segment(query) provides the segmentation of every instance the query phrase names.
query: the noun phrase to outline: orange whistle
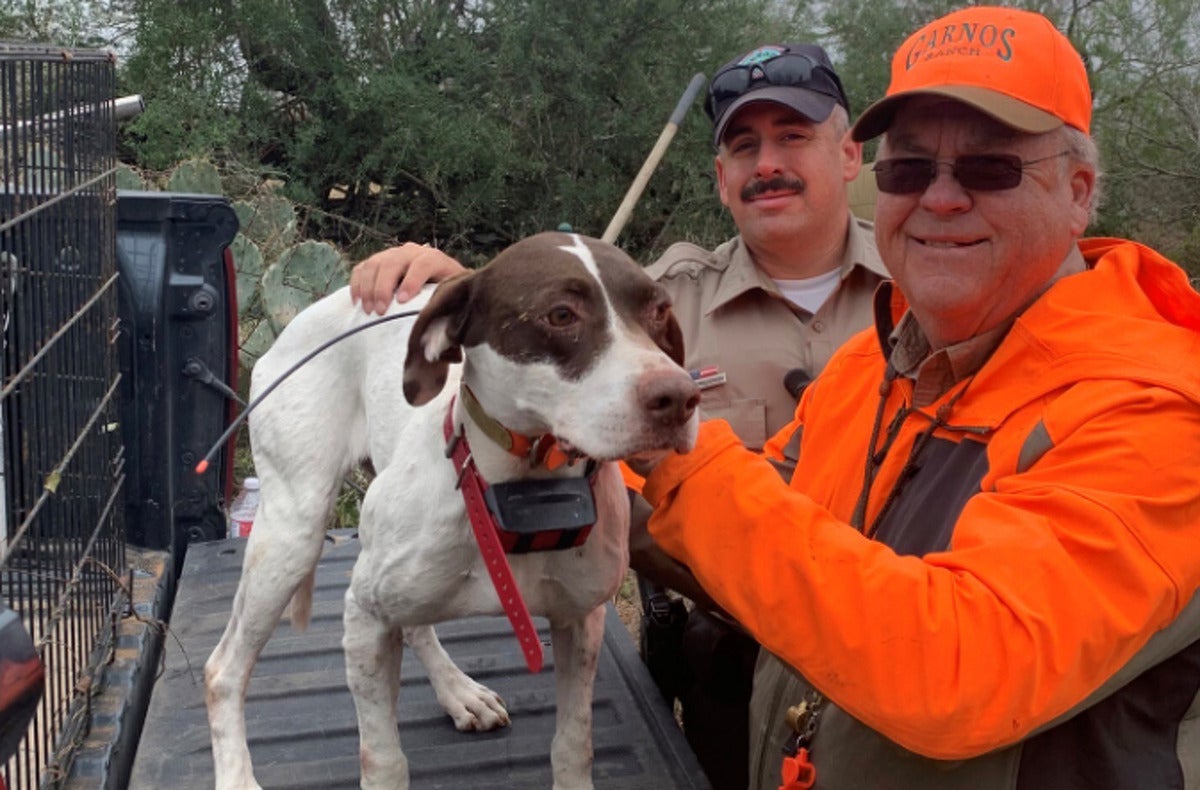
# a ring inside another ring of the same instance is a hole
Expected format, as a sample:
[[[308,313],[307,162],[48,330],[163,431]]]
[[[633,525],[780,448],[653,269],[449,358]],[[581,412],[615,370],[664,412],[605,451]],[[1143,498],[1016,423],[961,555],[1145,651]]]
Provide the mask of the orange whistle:
[[[783,783],[778,790],[809,790],[814,786],[816,778],[816,768],[809,759],[808,750],[802,747],[794,756],[785,756],[782,766],[782,775]]]

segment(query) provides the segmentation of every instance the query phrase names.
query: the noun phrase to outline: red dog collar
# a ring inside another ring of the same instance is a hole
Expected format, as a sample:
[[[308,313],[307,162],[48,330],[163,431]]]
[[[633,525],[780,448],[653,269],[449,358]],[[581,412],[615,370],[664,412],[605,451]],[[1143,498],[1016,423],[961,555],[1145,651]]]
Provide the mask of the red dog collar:
[[[531,672],[539,672],[543,663],[542,646],[507,561],[506,554],[571,548],[584,544],[596,517],[591,502],[574,515],[587,514],[570,526],[526,531],[511,531],[504,529],[489,507],[487,496],[490,487],[480,477],[464,432],[455,434],[453,422],[455,399],[451,398],[444,422],[445,454],[454,464],[456,475],[456,487],[461,490],[471,527],[502,607],[515,632]],[[469,407],[474,397],[464,385],[462,389],[464,395],[463,404],[474,421],[476,412],[484,413],[476,400],[474,411]],[[595,470],[587,475],[586,488],[594,484]],[[522,456],[528,462],[537,463],[535,458]],[[481,425],[488,437],[492,436],[485,425]],[[489,418],[491,426],[503,426]]]
[[[458,486],[461,490],[472,530],[503,609],[513,628],[530,671],[537,674],[543,666],[543,649],[529,612],[513,576],[495,526],[484,500],[484,487],[472,458],[465,435],[455,434],[453,428],[454,398],[451,398],[444,425],[444,434],[447,441],[446,456],[451,458],[458,472]]]

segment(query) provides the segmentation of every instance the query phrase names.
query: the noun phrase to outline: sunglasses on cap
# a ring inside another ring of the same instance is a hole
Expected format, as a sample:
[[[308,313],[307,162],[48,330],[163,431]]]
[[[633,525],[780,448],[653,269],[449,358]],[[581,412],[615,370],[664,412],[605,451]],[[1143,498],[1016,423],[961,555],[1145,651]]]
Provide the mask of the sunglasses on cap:
[[[1015,188],[1022,182],[1024,169],[1032,165],[1069,154],[1068,150],[1034,160],[1022,160],[1019,156],[1004,154],[980,155],[963,155],[949,161],[918,157],[885,159],[877,161],[873,167],[878,188],[882,192],[892,194],[911,194],[924,192],[933,182],[942,166],[949,166],[956,181],[965,189],[977,191],[997,191]]]
[[[761,81],[770,86],[803,88],[832,97],[849,111],[843,88],[836,73],[804,54],[796,52],[785,52],[768,59],[750,63],[737,63],[726,67],[712,77],[705,105],[706,114],[715,121],[722,115],[729,104],[741,96],[756,82]]]

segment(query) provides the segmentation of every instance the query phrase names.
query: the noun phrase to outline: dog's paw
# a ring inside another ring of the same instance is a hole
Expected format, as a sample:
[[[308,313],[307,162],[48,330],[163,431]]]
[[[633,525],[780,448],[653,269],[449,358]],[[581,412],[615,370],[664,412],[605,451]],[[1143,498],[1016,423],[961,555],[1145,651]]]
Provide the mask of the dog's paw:
[[[466,676],[462,675],[445,688],[439,690],[438,699],[444,709],[454,722],[456,729],[462,732],[476,731],[481,732],[508,726],[511,722],[502,698],[496,693]]]

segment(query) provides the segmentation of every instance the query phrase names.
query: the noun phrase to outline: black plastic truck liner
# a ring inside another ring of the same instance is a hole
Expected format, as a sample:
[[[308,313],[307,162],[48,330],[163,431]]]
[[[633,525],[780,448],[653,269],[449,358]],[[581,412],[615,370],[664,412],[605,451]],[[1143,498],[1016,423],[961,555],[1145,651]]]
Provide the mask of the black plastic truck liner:
[[[358,788],[358,736],[352,699],[346,685],[341,647],[343,597],[359,546],[351,531],[339,531],[327,545],[317,571],[312,624],[304,635],[281,622],[254,670],[247,701],[247,727],[258,780],[266,788]],[[418,659],[410,651],[404,656],[399,711],[401,740],[409,763],[413,788],[549,788],[552,784],[549,755],[555,715],[552,653],[546,649],[547,665],[537,676],[529,673],[506,618],[470,618],[438,625],[437,630],[448,652],[463,670],[501,695],[508,705],[512,726],[490,733],[459,733],[438,705]],[[203,664],[223,633],[241,571],[245,539],[189,545],[165,648],[165,669],[153,693],[130,784],[132,790],[212,788],[213,771],[203,685]],[[709,787],[696,760],[638,656],[635,644],[610,604],[594,699],[594,778],[597,789],[662,790]],[[536,619],[543,641],[548,643],[548,624]]]

